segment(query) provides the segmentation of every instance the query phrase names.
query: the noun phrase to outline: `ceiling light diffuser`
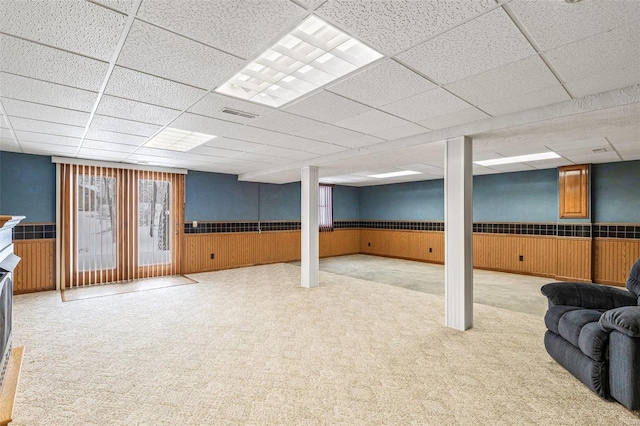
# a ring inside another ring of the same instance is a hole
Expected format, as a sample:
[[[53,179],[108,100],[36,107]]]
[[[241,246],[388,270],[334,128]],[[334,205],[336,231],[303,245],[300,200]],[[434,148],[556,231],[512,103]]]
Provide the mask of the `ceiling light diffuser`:
[[[216,138],[216,136],[172,128],[166,128],[152,138],[142,146],[153,148],[161,149],[184,152],[188,151],[212,139]]]
[[[542,160],[560,158],[561,156],[554,152],[550,151],[546,152],[519,156],[508,157],[504,157],[495,159],[479,161],[473,163],[483,166],[490,166],[507,164],[516,163],[523,163]]]
[[[214,90],[217,92],[241,99],[257,102],[274,107],[278,107],[358,69],[382,57],[382,54],[350,36],[312,15],[225,83]]]
[[[409,170],[405,170],[405,171],[392,172],[388,173],[372,175],[369,175],[368,177],[381,179],[388,178],[404,176],[419,174],[421,174],[421,172],[413,171]]]

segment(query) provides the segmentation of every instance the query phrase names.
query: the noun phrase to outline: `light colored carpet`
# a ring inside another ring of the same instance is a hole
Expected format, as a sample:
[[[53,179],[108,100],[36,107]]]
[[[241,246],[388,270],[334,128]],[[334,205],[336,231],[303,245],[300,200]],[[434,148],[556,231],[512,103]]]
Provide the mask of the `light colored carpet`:
[[[475,328],[463,333],[443,327],[443,299],[438,296],[322,272],[320,289],[300,289],[298,266],[279,264],[191,275],[202,283],[63,303],[55,292],[16,296],[14,312],[14,343],[26,346],[25,361],[14,414],[14,425],[164,425],[271,424],[369,424],[612,425],[640,424],[640,419],[616,403],[601,400],[548,357],[543,347],[544,324],[540,317],[475,304]]]

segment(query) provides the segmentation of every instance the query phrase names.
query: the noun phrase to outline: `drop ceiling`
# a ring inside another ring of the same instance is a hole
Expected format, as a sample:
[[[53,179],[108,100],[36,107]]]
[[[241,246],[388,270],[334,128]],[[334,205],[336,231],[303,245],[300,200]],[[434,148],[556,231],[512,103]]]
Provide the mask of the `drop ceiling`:
[[[550,168],[568,164],[640,160],[640,2],[633,0],[585,0],[571,5],[563,0],[430,0],[426,1],[312,0],[195,1],[169,0],[0,0],[0,150],[151,165],[235,174],[244,180],[279,183],[299,180],[301,166],[318,165],[322,181],[358,186],[443,178],[443,139],[464,135],[473,137],[474,158],[480,160],[553,150],[562,156],[558,159],[490,167],[473,166],[475,175]],[[384,54],[382,59],[277,109],[219,94],[214,90],[312,14]],[[180,152],[145,147],[144,143],[167,127],[218,136],[189,152]],[[414,169],[422,174],[379,180],[368,175]],[[226,113],[225,108],[250,114],[256,118]]]

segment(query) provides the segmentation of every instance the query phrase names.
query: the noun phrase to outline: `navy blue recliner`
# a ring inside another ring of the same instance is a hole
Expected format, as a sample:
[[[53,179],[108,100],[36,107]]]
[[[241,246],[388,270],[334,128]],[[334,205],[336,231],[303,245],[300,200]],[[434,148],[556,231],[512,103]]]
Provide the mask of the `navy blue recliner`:
[[[544,337],[545,347],[550,356],[596,393],[603,398],[612,398],[631,410],[640,410],[640,259],[638,259],[630,270],[625,286],[629,291],[595,284],[579,283],[553,283],[543,286],[541,291],[548,299],[549,307],[545,317],[545,323],[548,329]]]

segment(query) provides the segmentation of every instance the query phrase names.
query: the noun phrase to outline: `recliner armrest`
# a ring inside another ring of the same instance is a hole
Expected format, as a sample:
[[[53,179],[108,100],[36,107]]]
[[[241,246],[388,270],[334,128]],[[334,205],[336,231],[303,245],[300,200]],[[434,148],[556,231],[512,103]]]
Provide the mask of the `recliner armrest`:
[[[610,332],[615,330],[630,337],[640,337],[640,306],[628,306],[606,311],[600,318],[599,325],[604,331]]]
[[[637,299],[631,292],[624,290],[597,284],[581,283],[570,282],[568,283],[552,283],[544,285],[541,289],[542,294],[548,298],[550,305],[563,305],[581,307],[587,309],[598,309],[607,310],[627,306],[637,306]]]

